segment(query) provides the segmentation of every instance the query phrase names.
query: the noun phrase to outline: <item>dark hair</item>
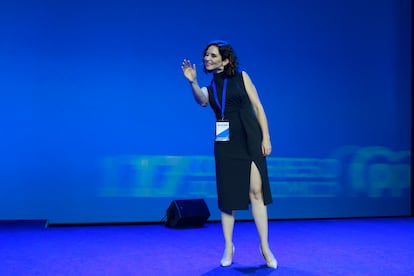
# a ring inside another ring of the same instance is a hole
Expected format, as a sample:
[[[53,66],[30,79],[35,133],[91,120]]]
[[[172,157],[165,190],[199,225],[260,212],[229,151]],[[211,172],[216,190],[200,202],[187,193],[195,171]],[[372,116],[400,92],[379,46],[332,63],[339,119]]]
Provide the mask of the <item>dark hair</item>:
[[[233,48],[228,42],[221,40],[215,40],[208,43],[203,52],[203,65],[204,63],[204,57],[209,47],[213,45],[217,47],[222,58],[222,60],[228,59],[229,63],[224,67],[224,74],[227,76],[233,76],[237,74],[238,70],[238,66],[239,64],[237,56]],[[209,73],[212,71],[207,70],[204,64],[204,71],[205,73]]]

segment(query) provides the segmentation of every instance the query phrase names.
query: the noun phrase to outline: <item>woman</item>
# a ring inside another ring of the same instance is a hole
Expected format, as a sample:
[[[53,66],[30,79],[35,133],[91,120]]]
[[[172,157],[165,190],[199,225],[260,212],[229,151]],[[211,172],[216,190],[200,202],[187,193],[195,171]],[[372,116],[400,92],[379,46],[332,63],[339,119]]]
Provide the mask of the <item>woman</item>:
[[[235,248],[232,241],[235,218],[235,210],[247,210],[250,202],[252,209],[252,213],[258,232],[260,240],[260,251],[265,260],[268,267],[277,269],[277,261],[270,250],[268,242],[268,226],[267,207],[272,201],[267,169],[266,158],[272,151],[266,116],[254,85],[245,71],[238,72],[238,59],[231,45],[224,41],[212,41],[206,47],[203,53],[204,72],[213,74],[213,80],[209,86],[201,88],[197,81],[196,65],[185,59],[182,64],[182,70],[184,75],[189,82],[196,102],[202,106],[210,104],[216,116],[216,137],[214,147],[218,201],[219,208],[221,212],[221,218],[223,233],[225,241],[225,249],[221,262],[221,266],[231,266]]]

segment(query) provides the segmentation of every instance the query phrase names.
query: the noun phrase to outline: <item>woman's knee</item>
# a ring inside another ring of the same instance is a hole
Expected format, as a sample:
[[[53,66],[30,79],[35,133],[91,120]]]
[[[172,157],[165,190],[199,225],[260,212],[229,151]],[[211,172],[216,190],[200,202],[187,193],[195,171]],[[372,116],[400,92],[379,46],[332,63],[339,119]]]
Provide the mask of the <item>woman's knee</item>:
[[[251,189],[250,192],[250,198],[252,202],[254,200],[259,201],[263,199],[261,198],[263,198],[261,189]]]
[[[262,192],[262,181],[260,173],[255,163],[253,162],[251,163],[250,182],[250,190],[249,192],[250,196],[250,200],[253,201],[253,200],[258,201],[262,200],[263,197]]]

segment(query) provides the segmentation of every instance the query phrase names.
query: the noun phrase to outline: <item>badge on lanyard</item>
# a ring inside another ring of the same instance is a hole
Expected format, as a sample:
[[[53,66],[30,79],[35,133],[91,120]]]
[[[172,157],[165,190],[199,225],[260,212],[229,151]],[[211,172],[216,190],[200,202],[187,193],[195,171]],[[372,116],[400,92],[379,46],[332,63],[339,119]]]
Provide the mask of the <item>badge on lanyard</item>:
[[[229,121],[217,121],[216,124],[216,136],[215,141],[230,141]]]
[[[230,130],[229,121],[224,120],[225,102],[226,98],[227,78],[224,79],[224,80],[222,96],[222,101],[221,105],[220,103],[217,96],[216,86],[214,81],[212,82],[212,86],[216,103],[220,109],[221,111],[221,120],[217,121],[216,122],[216,136],[215,141],[230,141]]]

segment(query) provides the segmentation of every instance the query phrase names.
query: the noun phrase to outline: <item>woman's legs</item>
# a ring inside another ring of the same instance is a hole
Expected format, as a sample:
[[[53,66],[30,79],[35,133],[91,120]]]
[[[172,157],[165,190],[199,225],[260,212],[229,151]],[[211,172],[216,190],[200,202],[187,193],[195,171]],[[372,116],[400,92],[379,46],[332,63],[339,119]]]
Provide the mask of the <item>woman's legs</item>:
[[[262,184],[260,172],[253,161],[251,165],[250,186],[250,195],[249,193],[252,209],[252,214],[258,231],[260,242],[260,246],[265,259],[268,264],[273,261],[273,257],[269,247],[268,238],[268,221],[267,208],[264,204],[262,190]]]
[[[232,260],[233,254],[233,243],[232,241],[233,233],[235,218],[235,211],[225,212],[221,211],[221,217],[222,227],[225,243],[225,253],[223,257],[226,260]]]

